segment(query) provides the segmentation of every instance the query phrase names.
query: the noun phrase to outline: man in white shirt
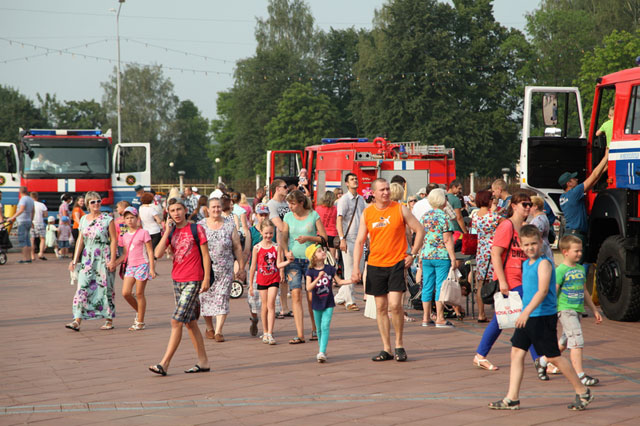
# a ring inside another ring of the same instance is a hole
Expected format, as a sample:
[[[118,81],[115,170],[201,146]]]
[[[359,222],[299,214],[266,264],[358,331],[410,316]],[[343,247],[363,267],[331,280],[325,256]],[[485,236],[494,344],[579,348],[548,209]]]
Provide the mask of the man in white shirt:
[[[353,267],[353,256],[356,239],[363,210],[366,206],[364,198],[357,193],[358,185],[358,180],[356,175],[352,173],[348,173],[345,177],[345,183],[347,187],[347,192],[337,201],[337,217],[336,226],[340,240],[340,249],[342,253],[345,279],[350,279]],[[345,304],[347,310],[357,311],[359,309],[353,300],[353,284],[341,286],[335,297],[336,304]],[[361,271],[364,267],[364,257],[360,265]]]
[[[31,192],[30,196],[34,201],[34,211],[32,225],[33,225],[30,231],[31,247],[31,260],[35,262],[35,239],[40,238],[39,247],[39,254],[38,258],[41,260],[47,260],[44,255],[45,251],[45,245],[46,225],[44,220],[47,216],[48,210],[45,204],[38,201],[38,192]]]
[[[428,211],[433,210],[427,199],[426,195],[434,189],[439,188],[438,184],[431,183],[426,186],[426,193],[425,197],[415,203],[412,209],[412,213],[415,218],[420,221],[423,215]]]

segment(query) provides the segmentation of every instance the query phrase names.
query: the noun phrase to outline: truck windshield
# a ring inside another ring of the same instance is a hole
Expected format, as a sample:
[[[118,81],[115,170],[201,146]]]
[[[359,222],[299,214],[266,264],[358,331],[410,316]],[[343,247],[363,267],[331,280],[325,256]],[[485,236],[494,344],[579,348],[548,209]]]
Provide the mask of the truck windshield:
[[[104,175],[110,173],[109,166],[108,146],[93,147],[81,146],[34,146],[32,143],[24,154],[23,160],[24,174],[29,175]]]

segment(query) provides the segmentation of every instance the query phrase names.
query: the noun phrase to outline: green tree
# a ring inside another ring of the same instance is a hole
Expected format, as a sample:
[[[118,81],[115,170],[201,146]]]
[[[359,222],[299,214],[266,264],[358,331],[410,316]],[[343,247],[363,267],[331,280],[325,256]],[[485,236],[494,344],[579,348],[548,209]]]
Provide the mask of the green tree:
[[[388,3],[377,13],[371,35],[361,38],[359,46],[360,59],[356,67],[356,83],[359,88],[351,107],[357,122],[371,136],[388,133],[393,140],[419,140],[427,144],[445,145],[457,149],[456,165],[458,174],[476,171],[482,174],[497,174],[502,167],[514,165],[519,150],[518,135],[521,124],[521,89],[527,79],[531,50],[522,33],[516,30],[504,28],[494,19],[490,0],[455,0],[454,7],[434,0],[395,0]],[[492,161],[478,161],[490,157]]]
[[[633,33],[614,30],[609,36],[605,37],[601,46],[595,48],[593,52],[587,52],[581,62],[580,72],[573,83],[579,87],[583,106],[584,116],[587,120],[590,120],[595,90],[595,82],[598,77],[635,66],[635,59],[640,53],[640,30]],[[608,98],[604,98],[604,105],[613,106],[613,92],[608,92]],[[606,119],[606,107],[604,117]],[[588,123],[585,124],[588,129]]]
[[[219,167],[225,180],[243,179],[258,174],[264,175],[267,132],[265,127],[277,113],[277,105],[284,91],[295,81],[305,82],[316,76],[317,64],[315,60],[313,20],[307,5],[299,0],[269,0],[269,16],[265,21],[259,20],[256,29],[256,36],[258,47],[254,56],[237,62],[233,89],[218,95],[219,120],[213,122],[212,130],[216,144],[210,154],[221,159]]]
[[[287,149],[302,150],[307,146],[319,143],[322,137],[333,133],[337,119],[337,109],[331,103],[328,97],[322,94],[316,94],[309,83],[303,84],[295,82],[284,93],[277,107],[278,113],[266,126],[268,148],[272,150],[283,150]]]
[[[59,102],[55,96],[48,93],[43,97],[38,94],[37,96],[42,113],[53,128],[62,129],[101,129],[107,131],[103,127],[107,122],[106,113],[102,105],[93,100],[69,101]]]
[[[172,136],[170,132],[172,123],[174,119],[179,100],[174,93],[174,87],[169,78],[165,77],[160,66],[144,66],[133,64],[125,66],[121,76],[121,110],[122,142],[151,142],[152,174],[163,174],[170,157]],[[107,115],[107,125],[113,129],[113,139],[117,139],[116,69],[108,81],[101,83],[104,92],[102,103]]]
[[[177,109],[175,119],[172,123],[171,133],[173,137],[167,149],[169,158],[174,158],[175,170],[185,170],[187,178],[206,178],[211,177],[211,164],[207,155],[210,149],[209,126],[208,120],[203,117],[198,109],[191,100],[181,101]],[[171,172],[164,167],[155,172],[157,177],[166,178],[171,177]]]
[[[40,110],[34,106],[34,103],[18,91],[8,86],[0,85],[0,140],[6,142],[19,142],[19,128],[29,129],[30,128],[44,128],[49,127],[46,119],[42,114]]]
[[[338,109],[338,116],[335,128],[336,134],[327,136],[359,136],[359,130],[349,107],[353,96],[352,84],[354,71],[354,67],[358,61],[358,40],[366,34],[365,30],[357,30],[353,27],[344,30],[330,29],[328,33],[320,34],[321,46],[319,62],[319,78],[314,80],[314,84],[321,92],[328,96],[331,102]]]
[[[634,33],[638,28],[640,16],[640,0],[542,0],[538,9],[527,15],[527,31],[537,51],[536,64],[540,66],[536,75],[538,85],[569,85],[577,76],[580,69],[580,63],[583,56],[602,44],[604,38],[614,29]]]

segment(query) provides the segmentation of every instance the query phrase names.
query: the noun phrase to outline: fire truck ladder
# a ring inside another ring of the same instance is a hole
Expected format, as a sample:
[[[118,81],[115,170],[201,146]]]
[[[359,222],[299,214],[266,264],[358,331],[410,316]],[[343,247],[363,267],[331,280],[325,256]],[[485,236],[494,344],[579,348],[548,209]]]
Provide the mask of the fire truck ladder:
[[[449,155],[452,150],[447,148],[443,145],[421,145],[419,141],[410,141],[408,142],[394,142],[395,145],[402,146],[405,148],[405,152],[410,155],[414,154],[417,155]]]

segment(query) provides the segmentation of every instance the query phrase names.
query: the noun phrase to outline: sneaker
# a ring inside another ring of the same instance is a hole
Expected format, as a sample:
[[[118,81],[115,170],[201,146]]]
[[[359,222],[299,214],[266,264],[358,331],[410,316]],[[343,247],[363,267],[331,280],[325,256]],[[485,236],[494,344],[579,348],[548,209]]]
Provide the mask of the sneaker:
[[[587,386],[591,386],[595,385],[599,383],[599,379],[584,374],[580,379],[583,385]]]
[[[325,353],[319,352],[321,353],[318,353],[316,358],[317,358],[318,363],[322,363],[326,362],[327,358]]]
[[[549,380],[549,376],[547,374],[547,366],[542,366],[541,361],[540,363],[540,358],[539,358],[534,361],[534,365],[536,369],[537,373],[539,379],[543,381],[547,381]]]

